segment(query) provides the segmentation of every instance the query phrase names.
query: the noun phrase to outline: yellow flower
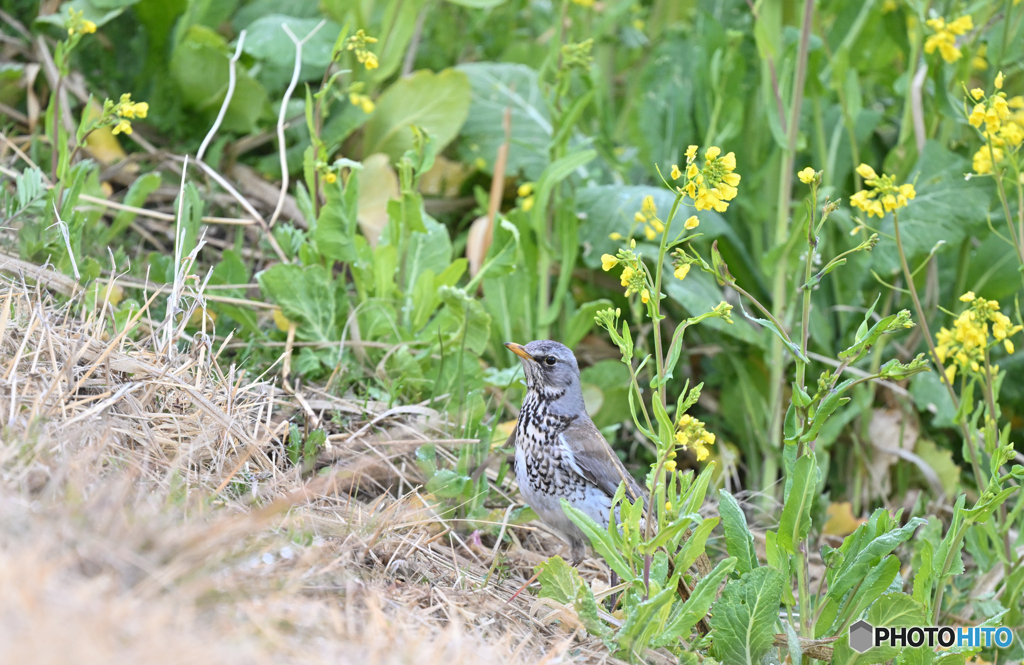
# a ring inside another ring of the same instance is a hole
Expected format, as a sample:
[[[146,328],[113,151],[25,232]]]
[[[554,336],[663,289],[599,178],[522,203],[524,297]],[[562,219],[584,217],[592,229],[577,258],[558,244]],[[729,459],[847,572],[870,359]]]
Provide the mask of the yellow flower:
[[[676,471],[677,466],[677,462],[674,460],[669,460],[665,462],[664,467],[668,472],[673,473]]]
[[[893,176],[883,174],[879,176],[871,167],[862,163],[857,169],[857,173],[863,178],[868,189],[859,191],[850,197],[850,203],[853,207],[861,210],[871,216],[884,217],[885,212],[893,211],[908,205],[908,201],[916,197],[916,191],[911,183],[896,185]]]
[[[705,159],[709,160],[713,160],[717,158],[721,153],[721,149],[715,146],[710,146],[705,153]]]
[[[815,179],[816,173],[812,167],[807,167],[798,173],[798,177],[802,183],[810,185]]]
[[[623,236],[619,233],[618,232],[614,232],[610,234],[609,235],[609,239],[616,241],[622,240]]]
[[[642,211],[648,218],[652,217],[657,214],[657,210],[656,205],[654,201],[653,196],[647,195],[649,196],[645,196],[642,202]]]
[[[363,29],[359,29],[356,34],[350,37],[346,41],[346,48],[350,51],[354,51],[358,62],[364,65],[367,70],[376,69],[379,65],[378,57],[367,49],[367,45],[378,41],[376,38],[368,36]]]
[[[976,299],[976,295],[973,291],[969,291],[959,297],[960,302],[972,302]]]
[[[1004,80],[1004,75],[1000,70],[994,80],[994,85],[996,89],[1002,89]]]
[[[930,54],[938,50],[942,58],[948,63],[954,63],[962,57],[960,49],[956,47],[956,37],[973,29],[973,18],[969,15],[965,15],[946,24],[945,20],[941,18],[927,20],[926,24],[936,32],[926,39],[924,49],[926,53]]]
[[[371,114],[375,109],[375,105],[369,96],[356,93],[350,93],[350,102],[354,105],[360,107],[365,114]]]
[[[520,207],[523,212],[529,212],[532,208],[534,204],[534,196],[530,196],[522,200]]]
[[[120,133],[131,134],[133,130],[131,124],[128,120],[122,119],[116,125],[112,130],[112,134],[116,135]]]
[[[866,181],[870,181],[879,178],[873,168],[866,164],[861,163],[856,169],[856,172]]]
[[[619,261],[615,256],[608,254],[604,254],[601,258],[603,271],[608,271],[617,265]]]
[[[657,218],[653,218],[650,222],[651,225],[657,233],[661,233],[664,231],[665,227],[662,221]]]
[[[595,0],[572,0],[573,3],[584,8],[589,8],[593,7]]]
[[[671,511],[672,509],[672,503],[670,502],[666,502],[665,506],[665,510],[667,511]]]
[[[656,239],[657,234],[654,228],[649,225],[645,225],[645,235],[648,241]]]
[[[980,71],[988,68],[988,63],[986,59],[987,51],[987,43],[982,42],[979,46],[972,60],[972,68]]]
[[[968,117],[969,123],[976,128],[980,128],[981,124],[984,122],[986,114],[986,106],[980,103],[975,105]]]
[[[684,228],[687,230],[691,230],[697,228],[699,225],[699,218],[695,215],[691,215],[684,223]]]
[[[84,20],[82,23],[81,32],[84,34],[90,34],[95,33],[97,27],[95,23],[89,20]]]
[[[324,174],[323,178],[326,183],[330,184],[334,184],[337,180],[337,175],[334,173],[329,171]]]
[[[518,197],[526,197],[532,194],[534,190],[534,184],[530,182],[526,182],[519,186],[517,190]]]
[[[976,100],[982,99],[985,95],[984,91],[980,88],[975,88],[970,91],[971,96]]]
[[[644,304],[648,304],[650,297],[650,293],[648,289],[643,289],[641,292],[641,299]]]
[[[972,161],[972,167],[974,172],[979,175],[985,175],[993,172],[995,164],[1003,161],[1004,157],[1004,151],[997,147],[991,147],[983,144],[973,156]]]
[[[1011,340],[1007,339],[1004,342],[1004,347],[1007,354],[1014,354],[1014,346]]]
[[[675,268],[674,273],[675,278],[680,280],[684,280],[690,270],[690,264],[686,263],[688,264],[683,264]]]
[[[689,145],[685,153],[687,159],[687,163],[690,163],[696,157],[696,153],[698,149],[698,145]]]
[[[375,69],[379,67],[379,62],[377,57],[374,53],[367,51],[364,58],[362,62],[367,70],[371,70]]]
[[[945,28],[956,35],[963,35],[974,28],[972,16],[966,15],[953,20]]]
[[[670,175],[671,179],[675,180],[681,177],[682,173],[677,165],[673,163]]]

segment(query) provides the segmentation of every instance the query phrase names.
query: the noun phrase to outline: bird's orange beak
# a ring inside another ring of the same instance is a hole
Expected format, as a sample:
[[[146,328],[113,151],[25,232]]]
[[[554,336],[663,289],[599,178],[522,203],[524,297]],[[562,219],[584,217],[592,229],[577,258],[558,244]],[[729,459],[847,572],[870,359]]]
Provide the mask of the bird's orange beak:
[[[526,360],[534,360],[533,356],[526,351],[525,347],[519,344],[508,342],[510,343],[504,343],[506,347],[518,356]]]

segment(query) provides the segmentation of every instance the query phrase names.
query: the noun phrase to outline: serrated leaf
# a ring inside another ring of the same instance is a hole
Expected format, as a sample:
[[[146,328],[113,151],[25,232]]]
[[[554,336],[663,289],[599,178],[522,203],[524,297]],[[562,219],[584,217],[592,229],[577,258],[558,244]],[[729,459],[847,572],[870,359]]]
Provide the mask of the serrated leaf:
[[[714,609],[710,624],[716,633],[712,649],[713,655],[725,665],[746,665],[759,662],[772,646],[774,639],[774,625],[777,620],[784,582],[780,573],[772,567],[759,567],[728,583]]]
[[[728,553],[737,560],[736,569],[742,574],[749,572],[758,566],[753,540],[753,536],[750,531],[743,512],[735,498],[727,490],[719,489],[720,498],[719,509],[722,518]]]
[[[692,590],[690,596],[678,609],[674,609],[660,636],[652,642],[654,647],[671,645],[677,642],[679,638],[688,638],[694,626],[707,615],[708,611],[715,600],[719,586],[735,568],[737,562],[734,556],[721,561],[707,576],[700,580]]]
[[[550,598],[561,604],[566,604],[575,601],[578,589],[584,585],[577,570],[566,562],[562,557],[555,555],[535,567],[535,571],[538,575],[538,580],[541,584],[540,597]]]

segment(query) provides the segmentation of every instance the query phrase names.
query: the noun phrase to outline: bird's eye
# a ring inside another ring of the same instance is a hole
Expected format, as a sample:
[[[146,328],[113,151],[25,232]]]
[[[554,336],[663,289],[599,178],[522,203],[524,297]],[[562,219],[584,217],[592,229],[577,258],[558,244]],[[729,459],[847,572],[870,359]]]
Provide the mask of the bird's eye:
[[[548,356],[545,358],[545,362],[548,366],[552,366],[555,365],[557,361],[555,357],[553,356]]]

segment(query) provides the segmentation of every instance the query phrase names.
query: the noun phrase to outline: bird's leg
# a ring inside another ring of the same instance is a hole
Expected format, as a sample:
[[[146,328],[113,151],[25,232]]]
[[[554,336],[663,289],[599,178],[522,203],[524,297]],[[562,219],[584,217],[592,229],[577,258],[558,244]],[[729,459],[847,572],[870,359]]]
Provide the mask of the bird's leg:
[[[539,578],[540,572],[536,572],[529,580],[524,583],[520,589],[515,592],[512,597],[507,600],[502,607],[503,607],[513,602],[527,587],[533,583]]]

